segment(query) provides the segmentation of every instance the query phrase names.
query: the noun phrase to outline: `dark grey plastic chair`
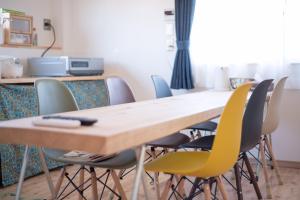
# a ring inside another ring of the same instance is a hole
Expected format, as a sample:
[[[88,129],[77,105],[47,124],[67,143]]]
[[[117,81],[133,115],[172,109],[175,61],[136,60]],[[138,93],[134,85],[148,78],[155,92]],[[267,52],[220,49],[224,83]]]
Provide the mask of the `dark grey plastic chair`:
[[[173,96],[172,92],[168,84],[167,83],[161,76],[157,75],[152,75],[151,77],[155,88],[156,98],[161,98]],[[217,127],[217,123],[210,121],[206,121],[208,122],[203,122],[192,126],[187,129],[191,129],[194,131],[206,131],[213,132],[215,131]]]
[[[122,104],[135,102],[135,99],[133,94],[130,88],[126,82],[122,79],[119,77],[115,77],[110,77],[106,79],[106,84],[108,95],[109,105],[117,105]]]
[[[115,191],[112,192],[120,198],[124,198],[125,193],[122,187],[120,187],[120,183],[115,171],[117,169],[124,169],[132,167],[136,164],[136,156],[134,150],[126,150],[112,156],[108,156],[108,159],[98,162],[87,162],[86,160],[75,157],[64,157],[67,151],[55,149],[47,148],[43,148],[43,151],[46,156],[53,160],[67,164],[76,164],[81,166],[77,173],[79,173],[80,171],[82,178],[84,171],[88,171],[91,175],[93,194],[93,199],[98,199],[97,186],[97,179],[94,167],[104,168],[108,169],[104,175],[101,176],[107,175],[107,177],[111,174],[116,185],[118,185],[117,189],[120,194],[119,196]],[[35,87],[37,91],[38,99],[38,106],[40,115],[46,115],[65,112],[74,111],[79,110],[75,99],[70,90],[61,82],[56,80],[50,79],[40,79],[35,82]],[[73,182],[71,183],[74,187],[74,191],[78,191],[81,197],[84,198],[83,193],[85,189],[83,186],[86,181],[80,179],[80,183],[77,186],[73,181],[73,178],[70,178],[65,168],[64,168],[59,179],[62,180],[64,176]],[[58,181],[57,189],[56,194],[58,199],[67,197],[62,197],[64,189],[60,194],[59,191],[62,181]],[[106,184],[105,180],[102,184],[111,190]],[[85,167],[87,166],[90,168],[89,170]],[[101,198],[104,190],[103,190],[100,198]]]
[[[242,135],[239,160],[241,160],[245,163],[250,176],[250,181],[253,185],[257,195],[258,199],[263,199],[257,183],[256,177],[250,164],[247,154],[247,152],[255,147],[259,143],[262,131],[263,117],[264,107],[269,86],[270,86],[273,80],[266,80],[259,83],[254,90],[247,104],[243,119],[242,131]],[[180,146],[183,148],[195,148],[205,150],[210,150],[212,147],[214,139],[214,135],[210,136],[206,136],[195,140],[186,144]],[[236,179],[237,193],[239,200],[243,199],[240,174],[241,174],[238,163],[234,167]],[[191,190],[191,195],[193,192]]]

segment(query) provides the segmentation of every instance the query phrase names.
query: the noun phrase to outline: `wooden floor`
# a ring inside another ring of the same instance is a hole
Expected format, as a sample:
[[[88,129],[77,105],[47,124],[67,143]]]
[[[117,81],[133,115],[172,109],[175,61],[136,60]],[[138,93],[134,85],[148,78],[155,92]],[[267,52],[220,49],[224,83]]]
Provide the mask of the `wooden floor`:
[[[271,176],[271,180],[273,192],[273,199],[292,200],[300,200],[300,169],[284,168],[280,169],[284,183],[283,187],[278,185],[275,177],[274,170],[269,170]],[[29,179],[25,181],[22,193],[22,200],[30,200],[49,199],[50,193],[46,183],[44,175],[40,175]],[[14,199],[13,195],[15,192],[16,185],[15,185],[0,189],[0,200],[9,200]],[[257,199],[253,188],[244,178],[243,183],[243,192],[245,200]],[[132,172],[121,181],[122,184],[129,199],[130,195],[134,176],[134,172]],[[149,197],[150,195],[151,199],[155,199],[155,193],[153,185],[150,184],[150,179],[147,179]],[[229,194],[229,199],[236,199],[236,196],[232,188],[227,183],[226,188]],[[259,184],[264,197],[265,197],[265,190],[263,176],[260,176]],[[162,188],[165,182],[168,177],[167,175],[160,175],[161,187]],[[55,182],[57,178],[60,170],[56,170],[51,172],[52,177]],[[75,172],[77,168],[76,166],[71,166],[67,168],[71,175]],[[66,199],[78,199],[78,194],[75,193]],[[85,193],[87,199],[91,199],[91,191],[87,190]],[[139,199],[144,199],[143,191],[144,190],[140,189]],[[107,190],[104,195],[103,199],[108,199],[109,193]],[[100,175],[104,171],[98,169],[96,173]],[[186,184],[186,192],[190,188],[190,184]],[[198,196],[194,199],[203,199],[203,196]],[[99,183],[98,185],[99,189],[99,194],[102,188]],[[230,172],[225,176],[232,177]],[[111,181],[109,181],[109,185],[113,185]],[[85,172],[86,177],[89,175]]]

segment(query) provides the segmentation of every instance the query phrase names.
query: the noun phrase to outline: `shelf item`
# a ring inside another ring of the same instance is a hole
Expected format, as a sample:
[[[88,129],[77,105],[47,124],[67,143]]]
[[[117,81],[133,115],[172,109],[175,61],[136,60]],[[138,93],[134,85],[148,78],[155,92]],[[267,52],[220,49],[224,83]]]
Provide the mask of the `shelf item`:
[[[0,8],[0,13],[10,13],[15,15],[24,16],[25,16],[25,12],[17,10],[15,10],[4,8]]]
[[[16,15],[9,13],[3,13],[2,16],[4,20],[3,24],[5,39],[4,38],[4,43],[9,45],[24,46],[30,46],[32,45],[32,41],[33,17],[31,16],[22,16]]]
[[[35,28],[33,28],[32,39],[32,45],[34,46],[38,46],[38,37],[37,32]]]
[[[6,62],[6,64],[2,64],[1,75],[4,80],[6,78],[11,79],[18,78],[22,77],[23,73],[23,65],[14,63],[15,62]]]

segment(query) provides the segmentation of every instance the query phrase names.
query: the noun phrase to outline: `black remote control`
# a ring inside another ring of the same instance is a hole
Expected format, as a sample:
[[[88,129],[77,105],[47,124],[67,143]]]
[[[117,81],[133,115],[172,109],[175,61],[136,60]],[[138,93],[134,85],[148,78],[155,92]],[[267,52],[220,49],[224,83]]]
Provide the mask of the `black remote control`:
[[[91,126],[99,120],[91,118],[76,117],[64,116],[56,115],[52,115],[50,116],[43,116],[43,119],[56,119],[71,120],[76,120],[80,121],[81,125],[84,126]]]

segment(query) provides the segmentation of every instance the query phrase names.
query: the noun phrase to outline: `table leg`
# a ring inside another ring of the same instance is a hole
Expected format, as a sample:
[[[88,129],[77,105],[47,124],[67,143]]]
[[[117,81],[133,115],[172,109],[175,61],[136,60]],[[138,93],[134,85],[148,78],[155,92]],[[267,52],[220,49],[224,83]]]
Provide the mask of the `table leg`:
[[[144,180],[143,175],[144,171],[143,164],[144,164],[145,152],[146,148],[144,144],[136,149],[137,165],[136,173],[135,178],[133,189],[131,197],[131,200],[137,200],[138,198],[138,194],[141,178],[143,182]],[[147,192],[145,191],[145,198],[148,199],[147,196]],[[144,186],[144,191],[145,189],[146,191],[145,185]],[[143,184],[145,184],[144,182]]]
[[[21,192],[24,179],[26,171],[28,159],[29,154],[28,149],[29,151],[29,146],[27,145],[26,144],[25,149],[23,159],[21,170],[19,178],[19,181],[17,187],[16,194],[16,198],[14,199],[19,200],[20,198]]]
[[[56,199],[55,189],[54,188],[53,181],[52,181],[48,167],[46,163],[45,157],[43,152],[41,148],[42,147],[38,147],[39,156],[40,158],[41,164],[47,180],[48,186],[52,196],[52,199]]]

